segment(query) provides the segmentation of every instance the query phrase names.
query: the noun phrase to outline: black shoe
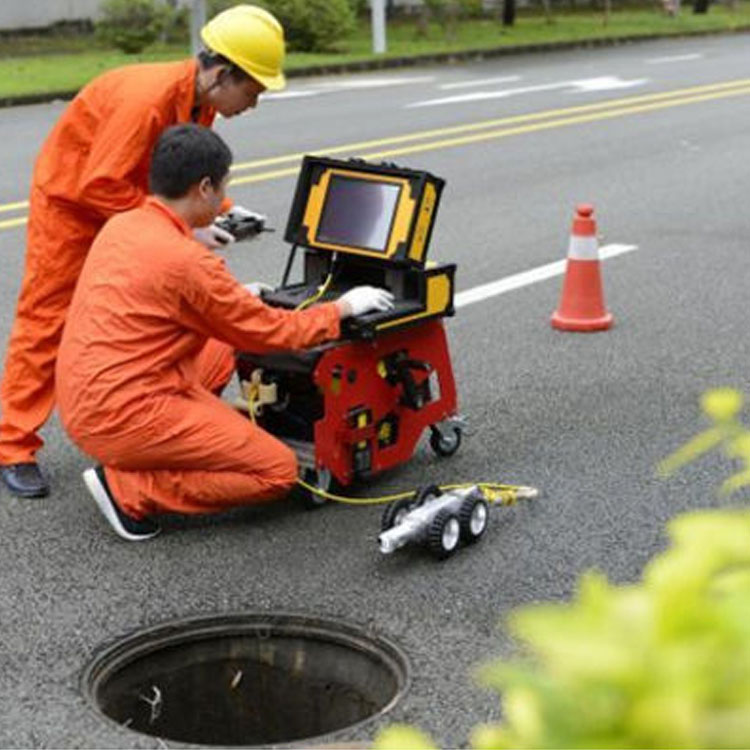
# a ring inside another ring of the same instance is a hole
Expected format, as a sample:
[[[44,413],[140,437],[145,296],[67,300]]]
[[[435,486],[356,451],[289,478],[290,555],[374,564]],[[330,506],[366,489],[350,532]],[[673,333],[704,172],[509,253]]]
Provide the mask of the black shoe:
[[[118,507],[109,487],[102,467],[98,466],[84,471],[83,478],[88,490],[93,497],[103,515],[115,531],[121,538],[131,541],[147,540],[157,535],[162,530],[158,524],[149,519],[136,519],[128,515]]]
[[[50,491],[49,485],[36,462],[26,462],[0,466],[0,476],[7,487],[14,495],[24,498],[38,498],[47,496]]]

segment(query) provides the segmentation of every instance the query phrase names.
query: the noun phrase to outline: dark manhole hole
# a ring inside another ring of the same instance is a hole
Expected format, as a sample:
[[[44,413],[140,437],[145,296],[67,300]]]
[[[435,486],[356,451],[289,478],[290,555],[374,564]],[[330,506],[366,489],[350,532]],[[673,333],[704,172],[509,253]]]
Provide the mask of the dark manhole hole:
[[[398,647],[381,637],[374,637],[348,624],[294,615],[235,615],[219,617],[188,619],[144,630],[99,652],[83,674],[83,690],[101,712],[125,727],[151,736],[204,745],[264,745],[313,738],[356,725],[391,709],[405,691],[409,680],[408,662]]]

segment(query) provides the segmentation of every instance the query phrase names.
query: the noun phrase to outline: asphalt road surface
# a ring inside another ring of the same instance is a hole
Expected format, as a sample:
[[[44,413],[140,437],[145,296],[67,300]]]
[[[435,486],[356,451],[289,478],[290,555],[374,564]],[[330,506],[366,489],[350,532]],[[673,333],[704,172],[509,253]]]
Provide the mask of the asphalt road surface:
[[[53,421],[46,427],[42,461],[55,489],[50,499],[21,501],[0,490],[0,746],[155,747],[160,742],[105,721],[86,704],[79,688],[81,670],[99,646],[140,628],[187,615],[282,611],[341,618],[399,642],[411,660],[414,676],[408,693],[388,716],[337,736],[338,741],[364,741],[390,721],[410,721],[428,730],[443,747],[465,744],[472,725],[500,717],[499,699],[475,686],[472,667],[513,647],[498,625],[511,608],[536,600],[565,600],[582,571],[595,567],[617,582],[636,581],[648,559],[665,546],[664,523],[682,510],[717,505],[714,489],[729,467],[718,458],[708,457],[668,482],[654,477],[655,463],[701,427],[698,396],[713,385],[733,385],[748,391],[749,174],[750,48],[746,34],[641,44],[332,78],[295,80],[282,95],[266,98],[256,112],[216,125],[233,149],[237,166],[231,192],[237,202],[267,213],[280,230],[285,224],[300,155],[311,152],[382,159],[429,170],[448,180],[429,257],[457,262],[460,307],[448,327],[460,403],[471,430],[457,456],[440,461],[422,444],[411,462],[362,490],[377,495],[430,482],[496,480],[538,486],[544,496],[534,503],[495,511],[484,541],[439,564],[417,549],[382,558],[376,546],[381,509],[329,506],[312,514],[287,503],[237,511],[210,519],[166,518],[162,537],[142,545],[122,543],[108,529],[84,489],[80,474],[89,464]],[[466,296],[473,289],[564,259],[575,204],[593,202],[603,246],[624,245],[629,250],[602,262],[606,301],[616,320],[611,331],[588,335],[556,332],[548,325],[562,286],[560,276]],[[7,340],[23,266],[25,198],[35,153],[64,104],[0,110],[0,346]],[[286,254],[281,231],[227,253],[232,270],[243,280],[279,280]]]

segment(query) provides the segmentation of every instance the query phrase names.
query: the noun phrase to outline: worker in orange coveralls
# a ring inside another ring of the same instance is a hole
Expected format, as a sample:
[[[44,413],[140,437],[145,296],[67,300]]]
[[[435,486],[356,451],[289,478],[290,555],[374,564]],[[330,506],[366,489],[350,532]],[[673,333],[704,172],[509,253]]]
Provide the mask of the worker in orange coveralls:
[[[190,121],[210,126],[217,112],[230,117],[256,105],[259,94],[266,89],[281,89],[285,83],[282,68],[284,53],[283,29],[271,14],[255,6],[239,5],[216,16],[201,30],[205,46],[196,59],[173,63],[133,65],[108,72],[89,83],[72,101],[48,137],[36,162],[31,187],[25,272],[7,352],[5,369],[0,389],[0,476],[11,492],[21,497],[42,497],[49,493],[48,483],[35,458],[43,442],[38,434],[54,407],[54,366],[65,317],[77,280],[92,241],[109,216],[140,206],[146,197],[150,153],[161,132],[169,126]],[[196,235],[211,248],[233,238],[218,227],[197,228]],[[251,213],[237,206],[230,210],[243,217]]]
[[[156,145],[151,164],[152,193],[143,206],[110,219],[94,241],[77,285],[60,346],[56,376],[58,404],[63,425],[79,447],[105,465],[84,471],[85,484],[116,533],[128,540],[150,539],[160,528],[150,516],[165,512],[212,513],[237,505],[263,502],[286,494],[299,475],[295,453],[216,396],[233,373],[235,348],[256,352],[304,348],[339,336],[341,317],[392,308],[393,296],[387,291],[368,286],[353,288],[336,301],[296,312],[269,307],[231,275],[220,258],[194,239],[192,228],[213,222],[223,200],[232,153],[216,133],[197,125],[177,125],[166,131]]]

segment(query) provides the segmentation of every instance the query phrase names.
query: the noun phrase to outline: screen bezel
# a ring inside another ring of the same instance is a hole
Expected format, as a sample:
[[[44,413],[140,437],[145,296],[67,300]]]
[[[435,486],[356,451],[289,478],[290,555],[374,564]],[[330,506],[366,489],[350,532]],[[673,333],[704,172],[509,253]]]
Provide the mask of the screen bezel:
[[[316,176],[316,180],[309,185],[302,218],[302,243],[311,248],[322,249],[384,260],[397,258],[399,251],[407,247],[413,228],[418,201],[412,195],[412,186],[409,177],[387,174],[371,173],[353,168],[349,169],[338,166],[327,166]],[[339,244],[321,240],[319,236],[319,228],[330,185],[332,179],[338,176],[397,186],[401,187],[390,229],[390,235],[384,251]]]

